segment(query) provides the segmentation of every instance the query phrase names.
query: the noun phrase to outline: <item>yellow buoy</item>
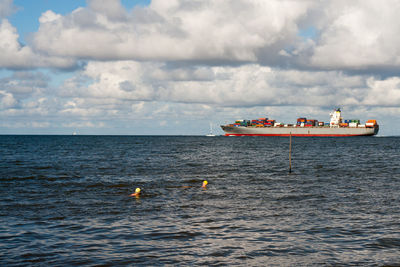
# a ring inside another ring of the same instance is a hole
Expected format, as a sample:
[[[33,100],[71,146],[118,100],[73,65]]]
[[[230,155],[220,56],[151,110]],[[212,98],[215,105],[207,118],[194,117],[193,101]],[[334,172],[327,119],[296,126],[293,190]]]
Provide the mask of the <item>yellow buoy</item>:
[[[202,188],[206,188],[206,187],[208,183],[209,182],[205,180],[204,182],[203,180]]]
[[[138,197],[140,195],[141,189],[140,188],[136,188],[135,193],[134,193],[129,196],[134,196]]]

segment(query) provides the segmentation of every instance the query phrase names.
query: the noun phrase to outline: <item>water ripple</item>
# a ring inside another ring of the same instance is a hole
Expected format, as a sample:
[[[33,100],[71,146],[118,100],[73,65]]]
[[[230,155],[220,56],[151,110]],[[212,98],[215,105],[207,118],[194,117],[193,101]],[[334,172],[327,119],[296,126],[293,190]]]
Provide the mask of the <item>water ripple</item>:
[[[0,266],[132,265],[138,266],[182,265],[297,266],[399,266],[400,235],[398,231],[400,192],[400,138],[293,138],[293,173],[288,175],[288,138],[238,138],[106,136],[0,136],[2,161],[0,161],[0,221]],[[136,187],[143,188],[140,198],[129,197]],[[210,181],[207,189],[200,188],[203,180]]]

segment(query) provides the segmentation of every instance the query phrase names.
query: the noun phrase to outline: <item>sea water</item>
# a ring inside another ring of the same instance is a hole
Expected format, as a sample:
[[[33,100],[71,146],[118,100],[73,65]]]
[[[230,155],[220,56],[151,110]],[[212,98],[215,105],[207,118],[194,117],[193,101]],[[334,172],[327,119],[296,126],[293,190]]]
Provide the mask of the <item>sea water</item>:
[[[400,264],[400,137],[351,137],[341,138],[293,137],[292,142],[292,173],[289,173],[289,137],[118,136],[0,136],[0,266],[50,266],[93,265],[116,266],[120,265],[143,266],[176,265],[305,266],[334,265],[379,266]],[[143,190],[140,197],[130,197],[137,186]],[[200,187],[205,179],[209,182],[206,189]]]

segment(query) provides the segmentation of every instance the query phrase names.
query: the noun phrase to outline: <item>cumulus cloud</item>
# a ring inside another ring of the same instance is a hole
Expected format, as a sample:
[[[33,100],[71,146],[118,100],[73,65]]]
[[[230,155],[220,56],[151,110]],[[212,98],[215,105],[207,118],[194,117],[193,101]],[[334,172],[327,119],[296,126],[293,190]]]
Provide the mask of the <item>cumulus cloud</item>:
[[[363,104],[368,105],[381,106],[396,107],[400,106],[400,77],[391,77],[387,79],[383,80],[378,80],[372,77],[367,80],[367,82],[369,89]]]
[[[325,19],[321,20],[321,25],[319,25],[320,37],[315,45],[313,54],[310,60],[311,65],[319,67],[335,69],[365,69],[389,66],[398,68],[400,64],[400,25],[398,22],[398,11],[400,8],[400,2],[396,0],[387,0],[378,2],[373,0],[341,1],[328,1],[322,12]]]
[[[166,63],[159,63],[127,61],[120,62],[91,62],[63,85],[58,96],[50,97],[46,91],[49,81],[37,73],[22,72],[13,75],[14,79],[4,78],[1,81],[8,91],[0,90],[1,116],[7,118],[25,117],[34,120],[39,115],[45,123],[50,121],[52,127],[100,129],[120,129],[115,125],[120,123],[119,127],[126,128],[135,121],[145,128],[166,127],[173,133],[177,133],[171,125],[176,124],[176,129],[188,127],[198,128],[198,122],[206,118],[221,123],[227,120],[258,117],[266,114],[271,117],[284,121],[292,121],[295,116],[302,115],[322,119],[327,118],[329,110],[338,106],[343,107],[347,114],[363,119],[368,114],[377,114],[372,112],[382,105],[393,109],[400,106],[400,81],[398,77],[380,79],[366,75],[351,75],[335,71],[316,72],[285,70],[260,66],[255,64],[235,67],[217,67],[207,68],[206,79],[191,79],[189,75],[198,76],[195,68],[188,72],[181,66],[171,66]],[[24,88],[23,83],[28,84],[29,76],[33,80],[30,84],[37,87],[32,93],[19,88]],[[21,79],[19,83],[7,83],[17,78]],[[152,72],[163,72],[160,76],[154,76]],[[183,79],[178,75],[181,71],[185,74]],[[384,114],[384,110],[379,109],[380,114]]]
[[[66,15],[57,14],[50,10],[44,12],[39,19],[40,25],[38,32],[34,33],[28,46],[21,46],[17,41],[18,35],[16,31],[8,22],[3,20],[0,34],[2,41],[1,47],[8,50],[0,60],[5,67],[32,66],[47,66],[64,67],[71,66],[73,60],[148,60],[157,62],[166,61],[175,62],[179,61],[215,65],[258,63],[262,65],[286,67],[297,69],[361,70],[380,67],[399,67],[400,61],[399,55],[400,39],[397,34],[400,30],[396,12],[400,4],[395,0],[386,0],[379,2],[372,0],[360,1],[327,1],[323,2],[287,0],[260,1],[256,0],[223,1],[153,0],[149,6],[137,7],[129,11],[124,8],[119,0],[110,1],[90,0],[87,7],[79,8]],[[316,33],[312,36],[301,36],[303,30],[311,28]]]
[[[23,47],[18,41],[18,35],[16,29],[11,25],[7,19],[2,19],[0,26],[0,48],[2,52],[0,55],[0,64],[1,66],[10,68],[22,66],[31,66],[33,61],[34,56],[31,49],[28,47]]]
[[[74,67],[76,63],[73,59],[70,59],[62,57],[50,57],[46,55],[40,54],[35,53],[31,48],[32,47],[22,45],[18,40],[19,36],[16,28],[12,26],[10,22],[6,19],[3,19],[0,24],[0,68],[19,69],[24,69],[40,67],[46,67],[69,68]]]
[[[297,33],[297,20],[305,15],[312,1],[255,1],[189,1],[185,0],[177,1],[153,0],[149,7],[138,7],[129,13],[124,10],[119,1],[98,1],[92,0],[87,8],[80,8],[69,14],[50,21],[42,18],[39,31],[34,35],[33,42],[36,49],[47,52],[53,55],[102,60],[128,59],[141,60],[168,60],[213,61],[217,60],[230,61],[257,61],[259,56],[269,49],[294,39]]]
[[[193,67],[189,70],[183,66],[171,66],[166,63],[160,63],[128,61],[118,62],[90,62],[81,73],[65,82],[62,88],[64,96],[92,99],[90,103],[98,105],[103,104],[114,108],[124,102],[138,102],[142,103],[157,101],[167,103],[200,104],[223,107],[280,106],[318,106],[323,107],[361,105],[372,106],[381,105],[387,105],[388,101],[384,96],[379,98],[374,95],[393,95],[390,100],[392,104],[400,104],[397,94],[398,90],[398,84],[396,79],[380,80],[368,75],[352,75],[336,71],[324,71],[316,72],[293,70],[284,70],[252,64],[234,67],[229,66],[221,67]],[[135,108],[142,107],[142,104]]]
[[[378,3],[374,0],[338,1],[326,1],[322,2],[310,1],[283,0],[261,1],[257,0],[221,1],[177,0],[173,1],[153,0],[149,6],[135,8],[129,11],[124,8],[119,0],[110,1],[90,0],[87,7],[79,8],[66,15],[57,14],[50,10],[44,12],[39,19],[41,27],[33,34],[28,46],[19,45],[17,32],[7,20],[2,21],[0,31],[0,47],[5,51],[0,58],[0,66],[9,68],[32,67],[70,67],[79,60],[140,60],[201,63],[208,65],[244,64],[253,63],[271,67],[276,66],[297,69],[359,70],[396,67],[400,66],[400,39],[398,35],[400,25],[397,21],[397,11],[400,6],[398,0],[385,0]],[[3,10],[9,10],[12,5],[10,1],[3,0],[1,6]],[[314,36],[301,36],[305,29],[312,29]]]

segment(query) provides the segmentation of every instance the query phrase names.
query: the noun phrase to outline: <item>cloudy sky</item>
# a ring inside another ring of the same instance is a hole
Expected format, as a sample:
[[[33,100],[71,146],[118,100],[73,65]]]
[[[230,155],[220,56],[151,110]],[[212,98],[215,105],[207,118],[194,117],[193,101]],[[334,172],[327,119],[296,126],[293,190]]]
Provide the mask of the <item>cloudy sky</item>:
[[[48,0],[0,0],[0,134],[70,134],[75,131],[81,134],[183,134],[202,135],[208,133],[210,123],[214,124],[214,133],[223,134],[218,125],[238,119],[250,119],[267,116],[280,122],[293,123],[299,116],[328,121],[330,110],[341,106],[345,119],[377,119],[381,127],[380,135],[400,135],[400,22],[399,18],[400,0],[337,0],[333,1],[281,0],[81,0],[68,1]]]

